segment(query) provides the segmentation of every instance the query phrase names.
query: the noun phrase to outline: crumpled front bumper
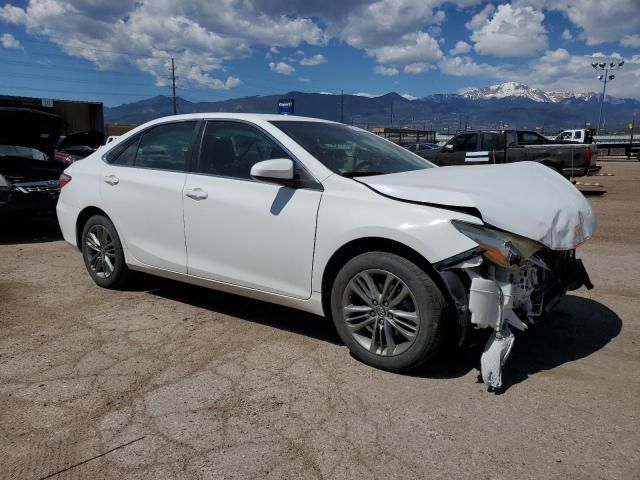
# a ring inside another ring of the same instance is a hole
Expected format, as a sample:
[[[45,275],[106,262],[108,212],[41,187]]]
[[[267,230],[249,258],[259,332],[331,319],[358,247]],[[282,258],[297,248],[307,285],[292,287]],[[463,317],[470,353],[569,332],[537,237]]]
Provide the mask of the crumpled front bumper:
[[[536,262],[520,270],[507,270],[493,264],[482,258],[481,252],[476,250],[436,264],[436,268],[444,282],[456,308],[463,338],[469,328],[489,328],[494,331],[487,343],[481,359],[483,379],[490,389],[499,390],[502,385],[502,367],[513,347],[515,338],[511,332],[510,327],[525,331],[529,324],[537,323],[554,307],[566,292],[584,286],[590,290],[593,286],[582,261],[576,258],[574,250],[560,252],[547,250],[537,255]]]

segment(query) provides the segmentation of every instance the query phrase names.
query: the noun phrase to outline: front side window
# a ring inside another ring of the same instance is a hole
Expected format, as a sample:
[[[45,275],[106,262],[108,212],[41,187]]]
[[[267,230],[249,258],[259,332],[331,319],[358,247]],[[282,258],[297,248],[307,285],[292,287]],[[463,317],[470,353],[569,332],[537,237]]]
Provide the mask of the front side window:
[[[454,146],[454,151],[465,151],[463,152],[471,151],[475,151],[477,147],[477,143],[478,135],[475,133],[468,133],[459,135],[453,138],[450,143]]]
[[[281,158],[289,158],[289,156],[282,148],[266,135],[254,127],[239,122],[221,121],[208,121],[205,127],[201,145],[199,161],[197,169],[198,173],[246,179],[250,179],[250,172],[253,165],[259,161]]]
[[[504,148],[503,135],[497,132],[483,132],[481,135],[480,150],[485,151],[490,151],[501,150]]]
[[[434,165],[413,154],[404,148],[389,142],[373,134],[360,129],[340,124],[308,121],[275,121],[270,122],[285,133],[325,166],[335,173],[349,177],[395,173],[429,168]]]
[[[133,138],[124,146],[108,153],[106,158],[109,163],[116,165],[179,171],[187,171],[190,152],[190,147],[196,122],[181,122],[158,125]]]

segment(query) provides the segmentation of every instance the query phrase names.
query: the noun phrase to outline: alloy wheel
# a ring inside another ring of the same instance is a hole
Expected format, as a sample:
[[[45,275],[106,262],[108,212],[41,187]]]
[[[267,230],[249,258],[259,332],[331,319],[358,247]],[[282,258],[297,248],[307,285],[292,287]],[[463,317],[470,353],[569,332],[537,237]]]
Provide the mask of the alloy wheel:
[[[407,350],[415,341],[419,326],[419,314],[414,294],[408,286],[395,275],[387,271],[376,269],[367,269],[356,274],[348,283],[343,296],[342,307],[344,320],[353,338],[364,348],[373,353],[383,356],[397,355]]]
[[[116,250],[113,238],[107,229],[103,225],[97,224],[91,227],[88,231],[85,240],[87,249],[88,261],[89,266],[97,277],[106,279],[110,277],[114,272],[116,261]]]

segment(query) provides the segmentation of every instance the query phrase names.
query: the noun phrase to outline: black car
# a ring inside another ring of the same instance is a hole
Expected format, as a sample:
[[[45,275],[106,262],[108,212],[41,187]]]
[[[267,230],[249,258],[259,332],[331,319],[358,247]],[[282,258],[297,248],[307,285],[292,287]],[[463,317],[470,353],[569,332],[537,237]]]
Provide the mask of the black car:
[[[0,216],[54,212],[59,193],[59,178],[66,165],[55,160],[54,150],[64,124],[63,120],[58,116],[35,110],[20,108],[0,108],[0,171]]]

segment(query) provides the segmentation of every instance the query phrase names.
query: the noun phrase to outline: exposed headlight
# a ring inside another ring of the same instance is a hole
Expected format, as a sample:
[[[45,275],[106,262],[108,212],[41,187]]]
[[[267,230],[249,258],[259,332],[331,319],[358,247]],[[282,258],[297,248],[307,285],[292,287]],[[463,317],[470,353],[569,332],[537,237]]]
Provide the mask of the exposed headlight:
[[[534,254],[544,247],[536,241],[524,237],[483,226],[468,223],[456,220],[451,220],[454,227],[463,234],[476,242],[484,251],[483,256],[495,264],[508,269],[518,269],[524,266]]]
[[[7,188],[9,187],[9,183],[8,182],[4,176],[0,174],[0,188]]]

